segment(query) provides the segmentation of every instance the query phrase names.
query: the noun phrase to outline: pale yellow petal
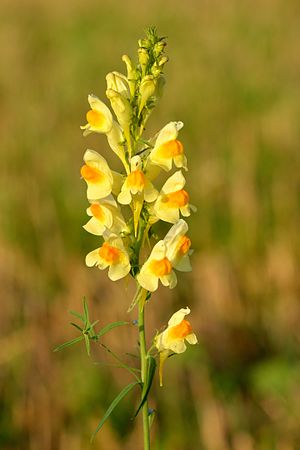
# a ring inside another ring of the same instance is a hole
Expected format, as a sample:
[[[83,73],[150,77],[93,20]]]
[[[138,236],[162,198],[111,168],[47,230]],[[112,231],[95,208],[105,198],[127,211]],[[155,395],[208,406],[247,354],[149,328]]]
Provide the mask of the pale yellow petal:
[[[182,308],[173,314],[168,322],[168,326],[171,327],[175,326],[182,322],[186,315],[190,314],[190,308],[186,307],[187,308]]]
[[[195,334],[193,333],[192,333],[187,336],[185,338],[189,344],[194,345],[198,343],[198,340]]]

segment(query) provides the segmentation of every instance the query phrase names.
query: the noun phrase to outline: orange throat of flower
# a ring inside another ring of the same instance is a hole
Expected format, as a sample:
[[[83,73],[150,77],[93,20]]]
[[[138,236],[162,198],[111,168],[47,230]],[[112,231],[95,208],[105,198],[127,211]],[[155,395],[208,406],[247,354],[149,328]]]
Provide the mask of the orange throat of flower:
[[[120,262],[121,256],[121,251],[117,248],[110,245],[106,242],[105,242],[99,250],[99,255],[104,261],[110,265]]]
[[[100,128],[104,125],[105,121],[105,116],[101,112],[92,109],[87,112],[86,117],[87,121],[91,127]]]
[[[145,177],[142,171],[138,170],[135,170],[130,173],[127,178],[127,182],[130,188],[134,188],[138,190],[138,191],[142,191],[144,189],[145,183]]]
[[[163,158],[172,158],[183,154],[184,150],[183,145],[180,141],[175,139],[176,140],[172,140],[165,142],[159,147],[158,152],[159,156]]]
[[[183,189],[176,191],[166,195],[165,203],[170,207],[176,208],[180,208],[186,206],[189,202],[189,194]]]
[[[179,339],[183,339],[187,336],[192,333],[192,328],[190,324],[187,320],[183,319],[179,324],[169,328],[169,333],[168,331],[169,337],[170,338],[175,340]]]
[[[161,260],[152,260],[150,264],[150,269],[155,276],[159,277],[164,276],[170,274],[172,270],[172,266],[169,260],[166,257]]]
[[[184,236],[180,239],[179,244],[179,248],[178,252],[182,255],[183,255],[187,254],[189,250],[191,245],[191,240],[186,236]]]
[[[98,183],[102,181],[103,179],[104,174],[98,169],[89,165],[86,164],[81,167],[81,175],[87,182],[94,183]]]
[[[103,211],[102,207],[97,203],[93,203],[90,207],[90,210],[93,216],[100,221],[103,222],[105,217]]]

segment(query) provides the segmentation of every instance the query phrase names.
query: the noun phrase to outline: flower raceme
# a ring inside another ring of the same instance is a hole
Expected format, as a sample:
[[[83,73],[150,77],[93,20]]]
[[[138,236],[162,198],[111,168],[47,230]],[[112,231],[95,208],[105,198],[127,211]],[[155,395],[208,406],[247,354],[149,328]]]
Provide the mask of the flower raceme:
[[[185,341],[193,345],[198,342],[197,338],[193,331],[190,323],[185,318],[186,315],[190,314],[190,310],[188,307],[182,308],[171,316],[166,329],[155,337],[154,343],[160,354],[160,386],[163,385],[162,379],[163,367],[165,360],[173,353],[179,354],[184,352],[186,349]]]

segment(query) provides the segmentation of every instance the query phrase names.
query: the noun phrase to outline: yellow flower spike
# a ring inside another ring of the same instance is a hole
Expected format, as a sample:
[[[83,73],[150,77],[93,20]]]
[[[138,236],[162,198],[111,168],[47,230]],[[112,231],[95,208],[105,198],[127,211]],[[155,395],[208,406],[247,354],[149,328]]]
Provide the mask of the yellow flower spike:
[[[190,314],[190,308],[186,307],[181,309],[172,315],[168,323],[168,327],[161,333],[156,336],[154,343],[160,354],[160,365],[159,370],[160,382],[160,386],[164,385],[162,381],[163,375],[163,366],[167,358],[173,353],[179,354],[184,352],[187,348],[185,342],[186,341],[190,344],[195,345],[198,341],[196,336],[193,332],[191,325],[185,318],[186,315]]]
[[[108,277],[113,281],[118,280],[127,276],[130,271],[130,265],[129,256],[124,246],[123,242],[121,238],[115,235],[109,235],[101,247],[94,250],[89,253],[86,257],[86,265],[89,267],[97,266],[100,270],[104,270],[109,267],[108,273]]]
[[[166,171],[171,170],[173,162],[174,161],[175,166],[179,168],[183,168],[187,171],[187,160],[184,151],[182,143],[178,140],[177,141],[178,132],[183,126],[183,122],[170,122],[160,131],[156,140],[154,147],[149,156],[149,163],[159,166]]]
[[[99,99],[93,95],[88,95],[88,101],[92,110],[88,111],[86,116],[87,120],[87,124],[79,128],[84,129],[84,137],[92,132],[103,133],[107,133],[111,130],[113,122],[112,114],[107,106]]]
[[[149,257],[142,267],[138,275],[137,276],[137,280],[143,288],[149,291],[153,292],[158,289],[158,285],[159,279],[163,285],[167,286],[171,289],[175,287],[177,283],[177,278],[172,266],[171,262],[167,256],[167,247],[164,241],[162,239],[154,246],[151,253]]]
[[[153,210],[153,214],[157,216],[161,220],[171,223],[176,223],[179,219],[180,213],[186,217],[190,215],[189,195],[183,188],[185,184],[185,179],[181,171],[177,171],[167,180],[162,189],[154,205]]]
[[[122,215],[113,197],[110,196],[102,200],[97,201],[93,201],[91,205],[87,209],[87,214],[92,218],[82,227],[87,231],[92,234],[100,236],[103,235],[106,230],[108,230],[112,233],[118,234],[124,232],[128,232],[128,228]]]
[[[177,270],[184,272],[188,272],[192,270],[189,257],[193,251],[190,249],[191,245],[191,241],[186,234],[188,230],[188,226],[186,222],[181,218],[175,225],[173,225],[165,237],[164,240],[167,250],[166,254],[168,258],[171,262],[173,267]]]
[[[85,163],[81,168],[81,174],[82,178],[86,181],[87,185],[87,198],[91,200],[101,199],[107,197],[111,193],[113,184],[113,176],[111,171],[105,159],[100,155],[96,152],[92,150],[86,150],[83,158]]]

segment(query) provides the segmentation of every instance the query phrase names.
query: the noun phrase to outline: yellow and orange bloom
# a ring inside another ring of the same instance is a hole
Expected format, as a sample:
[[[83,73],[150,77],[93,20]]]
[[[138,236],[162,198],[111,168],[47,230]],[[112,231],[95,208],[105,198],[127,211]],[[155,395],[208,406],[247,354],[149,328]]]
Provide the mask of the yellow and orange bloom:
[[[132,200],[132,196],[138,194],[142,195],[144,200],[148,202],[154,202],[158,195],[158,191],[154,187],[152,183],[148,180],[144,173],[142,169],[142,162],[140,156],[134,156],[131,160],[131,171],[126,178],[124,183],[118,196],[119,203],[124,204],[130,204]]]
[[[175,225],[173,225],[165,237],[164,241],[167,247],[167,257],[171,262],[173,267],[177,270],[184,272],[188,272],[192,270],[189,257],[192,253],[191,246],[191,241],[186,234],[188,230],[188,226],[186,222],[181,218]]]
[[[103,133],[107,133],[111,130],[113,123],[113,118],[111,112],[107,106],[97,97],[93,95],[88,95],[88,101],[90,105],[91,109],[86,113],[87,124],[79,128],[84,129],[84,136],[89,134],[92,132]]]
[[[86,265],[89,267],[97,266],[100,270],[104,270],[108,267],[108,276],[113,282],[127,276],[130,271],[130,263],[129,256],[121,238],[115,235],[110,235],[100,248],[98,248],[90,252],[86,257]]]
[[[189,194],[183,188],[186,181],[180,169],[172,175],[166,182],[163,187],[154,205],[153,209],[153,213],[160,219],[167,222],[172,223],[176,223],[179,219],[181,214],[186,217],[190,215]]]
[[[81,174],[82,178],[86,181],[87,185],[87,198],[90,200],[95,200],[99,199],[104,198],[111,194],[114,178],[113,180],[113,175],[105,159],[100,155],[96,152],[92,150],[87,150],[84,155],[84,160],[85,164],[81,168]]]
[[[142,267],[138,275],[137,276],[137,280],[142,287],[147,290],[153,292],[158,289],[158,285],[159,279],[163,285],[167,286],[171,289],[175,287],[177,283],[177,278],[172,266],[171,262],[167,256],[167,246],[163,240],[161,240],[154,246],[151,253],[149,257]]]
[[[92,234],[100,236],[104,234],[107,229],[112,233],[117,234],[121,233],[128,232],[128,228],[122,215],[113,197],[110,196],[102,200],[93,201],[87,209],[87,214],[92,218],[82,227],[87,231]]]
[[[183,127],[183,122],[170,122],[160,131],[156,140],[154,147],[149,156],[149,162],[160,167],[166,171],[171,171],[173,162],[177,168],[183,168],[187,171],[187,160],[184,151],[183,144],[177,139],[178,135],[178,131]]]
[[[178,354],[182,353],[187,349],[185,341],[193,345],[197,343],[198,341],[196,336],[192,329],[190,322],[185,319],[186,315],[190,314],[190,309],[187,307],[181,309],[172,315],[172,316],[168,322],[167,328],[161,333],[156,336],[154,343],[160,354],[160,366],[159,370],[160,380],[160,386],[162,386],[162,376],[163,364],[170,354],[174,353]]]

